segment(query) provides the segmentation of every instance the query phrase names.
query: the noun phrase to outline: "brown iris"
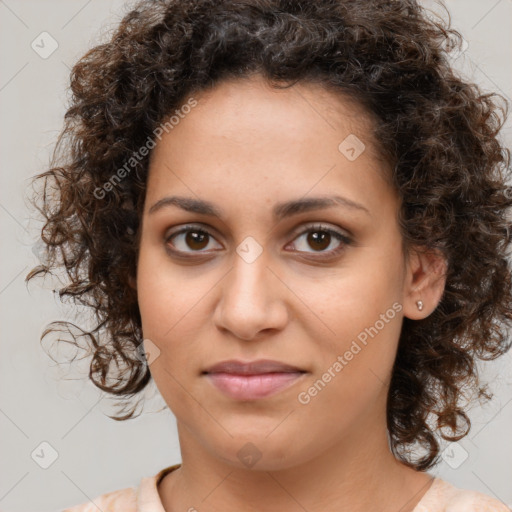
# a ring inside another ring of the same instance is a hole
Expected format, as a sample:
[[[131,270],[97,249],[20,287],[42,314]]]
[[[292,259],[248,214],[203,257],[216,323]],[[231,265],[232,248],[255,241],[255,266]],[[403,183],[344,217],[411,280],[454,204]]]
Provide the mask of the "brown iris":
[[[195,231],[188,231],[186,234],[186,238],[185,240],[188,247],[199,250],[207,246],[208,241],[209,234],[202,231]]]
[[[327,231],[314,231],[309,234],[307,238],[308,241],[314,249],[317,246],[318,250],[322,250],[329,246],[330,242],[330,235]]]

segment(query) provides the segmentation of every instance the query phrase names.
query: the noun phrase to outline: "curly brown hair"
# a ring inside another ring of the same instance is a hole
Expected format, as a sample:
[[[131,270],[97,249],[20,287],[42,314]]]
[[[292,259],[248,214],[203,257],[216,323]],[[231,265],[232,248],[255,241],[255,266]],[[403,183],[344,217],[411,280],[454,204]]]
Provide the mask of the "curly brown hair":
[[[480,382],[475,359],[493,360],[511,348],[508,332],[512,319],[511,270],[507,255],[510,239],[508,211],[512,204],[512,191],[508,186],[510,151],[499,143],[498,134],[509,112],[506,100],[500,94],[484,94],[478,86],[461,79],[452,67],[449,51],[460,49],[462,36],[446,21],[421,7],[415,0],[146,0],[138,2],[124,17],[108,42],[94,47],[74,65],[71,77],[72,98],[49,170],[34,177],[43,182],[35,204],[46,220],[41,232],[46,260],[27,275],[26,280],[62,267],[69,282],[57,292],[93,312],[94,326],[89,330],[67,321],[51,322],[41,338],[63,326],[77,344],[84,338],[91,358],[89,376],[95,385],[126,404],[152,380],[148,365],[139,352],[143,339],[136,291],[129,283],[135,278],[149,157],[133,159],[159,126],[192,93],[213,87],[223,78],[242,78],[258,72],[277,87],[289,87],[297,83],[319,83],[359,102],[374,119],[373,135],[393,172],[389,179],[401,196],[399,222],[406,250],[414,245],[441,251],[447,262],[446,289],[436,310],[419,322],[404,318],[387,401],[387,422],[392,453],[404,463],[422,472],[437,463],[440,457],[439,432],[445,440],[458,440],[468,434],[471,423],[461,403],[467,389],[478,390],[478,398],[491,399],[488,388]],[[112,178],[132,157],[132,169],[114,184]],[[427,451],[414,459],[413,443]],[[136,405],[126,414],[112,419],[125,420],[133,416]]]

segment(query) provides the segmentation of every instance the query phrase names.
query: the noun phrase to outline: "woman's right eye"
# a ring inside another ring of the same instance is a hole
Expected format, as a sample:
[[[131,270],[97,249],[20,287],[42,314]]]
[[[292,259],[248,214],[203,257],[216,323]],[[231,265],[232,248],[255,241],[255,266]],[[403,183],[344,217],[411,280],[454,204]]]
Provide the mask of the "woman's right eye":
[[[204,249],[208,247],[210,241],[214,239],[213,235],[204,229],[191,226],[186,226],[166,237],[166,243],[172,245],[171,251],[179,253],[200,253],[205,252]]]

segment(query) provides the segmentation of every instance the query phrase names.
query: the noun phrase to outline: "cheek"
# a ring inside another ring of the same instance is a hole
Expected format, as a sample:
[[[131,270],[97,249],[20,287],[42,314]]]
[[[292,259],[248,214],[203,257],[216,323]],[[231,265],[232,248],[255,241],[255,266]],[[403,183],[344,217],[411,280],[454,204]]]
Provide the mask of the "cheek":
[[[395,358],[403,318],[401,289],[399,285],[401,268],[396,258],[394,265],[384,258],[365,261],[361,256],[358,262],[337,275],[332,275],[327,284],[312,287],[311,282],[303,282],[304,289],[298,292],[299,297],[309,289],[309,302],[317,315],[305,311],[301,328],[308,332],[308,338],[314,342],[317,359],[316,373],[310,384],[320,379],[317,388],[311,390],[312,394],[318,392],[322,397],[318,402],[328,402],[335,410],[340,404],[348,410],[353,407],[357,408],[362,400],[371,400],[372,395],[379,392],[382,385],[388,381]],[[314,395],[307,393],[306,400]],[[323,414],[330,414],[325,409]]]
[[[204,325],[204,313],[197,290],[185,292],[182,287],[175,285],[168,289],[163,289],[161,281],[151,283],[147,281],[141,290],[139,301],[139,307],[141,315],[143,336],[157,345],[161,356],[157,364],[152,364],[150,368],[151,372],[162,372],[164,367],[173,373],[184,373],[187,366],[200,360],[200,348],[199,344],[201,339],[197,331],[200,325]]]
[[[137,269],[137,289],[138,303],[145,337],[154,337],[164,340],[170,333],[180,322],[198,299],[200,291],[192,285],[182,272],[172,271],[163,251],[158,247],[142,242]]]
[[[158,356],[150,362],[150,371],[153,379],[165,402],[175,415],[181,419],[189,417],[194,404],[190,397],[190,381],[192,373],[199,370],[196,366],[201,359],[200,347],[196,341],[198,337],[193,331],[199,320],[197,316],[201,314],[201,304],[197,289],[193,289],[184,282],[180,284],[175,278],[171,279],[163,271],[153,272],[147,260],[141,259],[138,281],[138,298],[144,338],[157,346]],[[196,410],[192,416],[200,414],[201,410]]]
[[[180,391],[174,388],[176,383],[170,375],[174,376],[181,382],[180,376],[184,376],[187,370],[197,370],[192,366],[202,360],[200,343],[205,339],[198,334],[198,329],[204,327],[207,313],[205,309],[207,303],[206,296],[215,283],[205,275],[201,276],[196,272],[192,280],[190,269],[171,269],[170,265],[157,255],[155,249],[140,252],[137,276],[137,285],[138,301],[144,338],[152,341],[159,350],[159,358],[150,364],[150,370],[158,386],[163,382],[166,388],[173,387],[173,393]]]
[[[296,316],[303,319],[303,327],[307,329],[314,329],[325,334],[325,338],[329,340],[346,340],[357,337],[359,333],[372,326],[385,315],[385,320],[393,320],[397,314],[397,309],[401,309],[402,296],[399,277],[400,273],[399,266],[384,265],[379,262],[365,262],[362,257],[358,263],[348,266],[340,271],[313,283],[311,279],[302,279],[294,281],[294,290],[299,297],[305,297],[304,302],[299,306],[304,313]]]
[[[350,428],[351,424],[357,423],[357,419],[368,413],[383,414],[386,392],[395,358],[402,322],[402,307],[399,301],[392,302],[390,297],[384,297],[379,301],[364,300],[363,295],[348,294],[346,299],[326,303],[323,308],[324,313],[329,312],[330,316],[323,317],[336,334],[323,337],[315,335],[314,328],[309,333],[309,337],[315,341],[316,365],[314,374],[300,389],[301,394],[297,396],[298,412],[304,415],[312,430],[321,432],[327,423],[332,426],[331,433],[335,436],[340,432]]]

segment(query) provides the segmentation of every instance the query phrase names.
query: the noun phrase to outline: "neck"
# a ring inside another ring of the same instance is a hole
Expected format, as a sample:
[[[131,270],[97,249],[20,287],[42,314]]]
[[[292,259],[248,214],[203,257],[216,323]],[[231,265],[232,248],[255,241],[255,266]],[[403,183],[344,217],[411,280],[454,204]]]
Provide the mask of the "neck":
[[[377,509],[383,512],[412,512],[432,483],[430,474],[418,472],[398,461],[389,450],[386,428],[375,431],[375,418],[371,417],[372,433],[363,428],[355,429],[336,444],[329,444],[325,451],[289,467],[282,464],[276,469],[258,469],[258,462],[251,468],[240,467],[214,456],[201,445],[188,429],[178,422],[178,431],[183,462],[180,468],[167,475],[161,482],[158,489],[166,512],[174,512],[178,510],[207,510],[211,512],[258,511],[305,510],[312,512],[331,510],[348,510],[358,512]]]

